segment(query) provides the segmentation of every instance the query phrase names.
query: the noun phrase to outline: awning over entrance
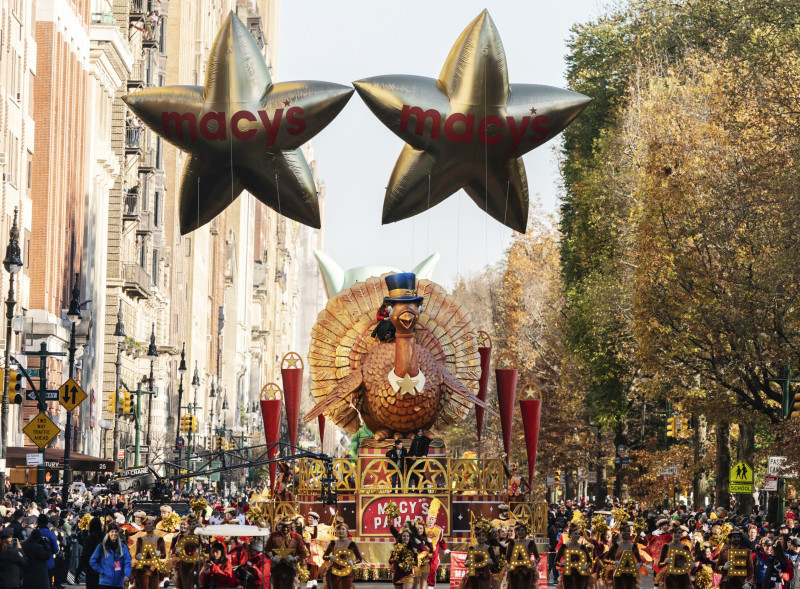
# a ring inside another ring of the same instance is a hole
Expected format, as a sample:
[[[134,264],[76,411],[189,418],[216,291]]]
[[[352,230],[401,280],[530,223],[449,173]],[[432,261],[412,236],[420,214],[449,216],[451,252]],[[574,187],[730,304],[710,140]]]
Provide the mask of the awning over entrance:
[[[110,474],[115,472],[115,464],[113,460],[108,460],[72,451],[70,455],[70,468],[74,471],[100,472]],[[33,447],[7,447],[7,467],[26,467],[26,454],[37,453],[37,449]],[[64,450],[57,448],[45,448],[45,469],[59,469],[63,467]]]

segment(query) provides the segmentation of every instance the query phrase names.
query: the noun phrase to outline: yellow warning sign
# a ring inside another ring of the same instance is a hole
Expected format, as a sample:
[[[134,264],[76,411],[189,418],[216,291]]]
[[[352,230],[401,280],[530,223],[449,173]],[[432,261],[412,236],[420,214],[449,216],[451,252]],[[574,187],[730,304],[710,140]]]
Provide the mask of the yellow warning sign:
[[[22,430],[31,440],[35,444],[41,449],[45,447],[61,432],[60,428],[43,412],[39,412]]]
[[[742,461],[740,461],[731,468],[729,476],[729,492],[736,494],[749,494],[753,492],[754,478],[754,473],[752,465]]]
[[[84,401],[87,397],[86,393],[82,389],[71,377],[59,388],[59,401],[64,408],[69,412],[70,412],[78,405]]]

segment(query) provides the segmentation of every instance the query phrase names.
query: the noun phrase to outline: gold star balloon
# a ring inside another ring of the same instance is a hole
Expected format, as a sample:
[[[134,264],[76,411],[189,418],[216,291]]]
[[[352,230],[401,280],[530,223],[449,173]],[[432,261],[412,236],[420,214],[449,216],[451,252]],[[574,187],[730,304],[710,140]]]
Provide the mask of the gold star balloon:
[[[250,32],[232,11],[224,22],[211,48],[204,86],[168,86],[151,88],[127,95],[123,99],[142,122],[167,141],[189,154],[181,182],[179,216],[181,233],[185,234],[209,222],[227,207],[243,190],[247,190],[262,202],[286,217],[315,228],[320,228],[320,216],[316,188],[307,163],[299,148],[329,124],[346,104],[353,92],[351,87],[326,82],[308,81],[273,83],[263,56]]]
[[[393,169],[385,195],[382,223],[386,224],[414,216],[441,202],[462,188],[480,208],[505,225],[520,232],[525,232],[528,213],[528,189],[522,155],[546,142],[567,127],[587,105],[590,99],[582,94],[544,85],[520,84],[509,85],[505,53],[499,35],[489,14],[484,10],[462,33],[448,55],[438,79],[407,75],[387,75],[354,81],[357,92],[377,117],[406,143]]]

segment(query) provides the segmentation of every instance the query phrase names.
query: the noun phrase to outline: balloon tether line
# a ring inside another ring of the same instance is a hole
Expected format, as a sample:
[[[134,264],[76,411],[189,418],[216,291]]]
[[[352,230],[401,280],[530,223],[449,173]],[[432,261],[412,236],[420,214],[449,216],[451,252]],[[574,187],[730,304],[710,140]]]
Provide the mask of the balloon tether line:
[[[485,247],[485,263],[488,269],[488,180],[488,143],[484,141],[485,169]],[[484,120],[486,120],[487,114],[487,103],[486,99],[487,91],[487,70],[484,62]]]
[[[278,211],[280,215],[282,215],[281,206],[280,194],[279,187],[278,173],[275,173],[275,178],[276,190],[278,201]]]
[[[429,239],[430,237],[430,205],[431,183],[431,175],[429,172],[428,177],[428,186],[427,207],[427,211],[426,250],[426,256],[430,255]]]
[[[502,255],[503,247],[503,236],[506,225],[507,215],[508,202],[510,186],[510,179],[507,183],[507,187],[505,207],[504,213],[503,226],[500,227],[500,250]]]

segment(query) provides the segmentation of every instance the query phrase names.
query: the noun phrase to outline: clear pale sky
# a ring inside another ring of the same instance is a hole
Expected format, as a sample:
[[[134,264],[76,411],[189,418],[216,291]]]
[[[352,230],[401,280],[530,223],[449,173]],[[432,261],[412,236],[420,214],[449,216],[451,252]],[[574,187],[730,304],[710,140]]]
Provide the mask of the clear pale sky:
[[[436,78],[459,33],[486,7],[498,30],[506,52],[510,83],[535,83],[564,87],[566,42],[573,24],[593,19],[602,13],[603,0],[545,0],[478,2],[471,0],[405,0],[399,3],[370,0],[282,0],[280,9],[278,81],[309,79],[347,84],[362,78],[388,74],[411,74]],[[439,252],[442,256],[433,279],[449,286],[457,273],[472,273],[498,261],[513,232],[483,213],[462,190],[417,218],[381,226],[381,215],[385,186],[404,143],[383,125],[368,109],[356,93],[338,117],[312,141],[321,177],[327,188],[325,223],[327,253],[344,268],[367,265],[386,265],[408,270],[431,253]],[[545,211],[557,211],[559,179],[555,152],[558,137],[524,156],[531,199],[539,198]]]

